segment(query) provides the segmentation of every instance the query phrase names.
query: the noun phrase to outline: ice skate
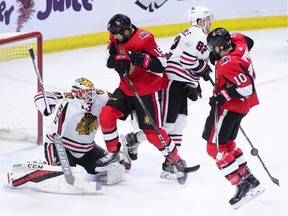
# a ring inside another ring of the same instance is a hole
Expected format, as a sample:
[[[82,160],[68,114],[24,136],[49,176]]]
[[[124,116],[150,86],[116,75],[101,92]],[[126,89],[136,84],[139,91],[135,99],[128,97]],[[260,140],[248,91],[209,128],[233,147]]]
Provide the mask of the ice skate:
[[[162,165],[162,171],[160,175],[161,178],[166,179],[173,180],[177,180],[179,184],[184,185],[187,179],[187,173],[192,171],[190,170],[186,170],[186,164],[185,160],[182,159],[178,162],[177,167],[166,160],[165,161]],[[199,169],[198,165],[197,164],[197,168],[195,171]],[[191,169],[191,167],[187,168],[190,169]]]
[[[165,161],[162,165],[162,171],[160,175],[160,178],[172,180],[177,180],[177,177],[175,172],[174,171],[173,165],[167,160],[165,160]]]
[[[109,153],[104,156],[95,162],[96,167],[95,170],[97,172],[105,171],[111,166],[118,165],[120,163],[120,159],[119,152],[114,152],[116,153]]]
[[[234,195],[230,200],[229,202],[233,209],[237,209],[241,207],[243,205],[247,203],[253,196],[250,195],[249,192],[252,188],[252,186],[248,181],[243,179],[237,186],[236,184],[236,191]]]
[[[136,137],[136,133],[130,132],[132,133],[129,133],[125,136],[122,135],[121,138],[122,142],[124,146],[124,149],[126,149],[127,154],[131,160],[137,160],[138,156],[138,149],[140,142],[139,144]]]
[[[253,197],[254,198],[258,196],[264,192],[265,191],[265,187],[264,189],[260,184],[260,181],[252,174],[251,174],[245,179],[252,185],[252,189],[249,192]]]

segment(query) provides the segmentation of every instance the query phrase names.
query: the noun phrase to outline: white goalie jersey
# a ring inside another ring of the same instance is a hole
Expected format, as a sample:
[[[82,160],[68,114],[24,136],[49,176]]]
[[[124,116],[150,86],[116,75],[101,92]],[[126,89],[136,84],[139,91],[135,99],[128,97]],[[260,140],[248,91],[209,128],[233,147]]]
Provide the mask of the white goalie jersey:
[[[207,48],[206,35],[201,28],[196,26],[192,26],[178,34],[175,38],[173,44],[170,48],[166,55],[167,59],[167,67],[165,71],[170,79],[193,84],[197,86],[198,85],[199,77],[197,74],[202,72],[206,66],[206,60],[209,56],[209,52]]]
[[[102,184],[109,185],[119,183],[123,178],[125,170],[124,163],[124,157],[122,152],[119,153],[119,160],[109,164],[100,170],[96,171],[95,161],[106,155],[105,150],[95,143],[95,136],[100,126],[99,121],[99,117],[102,107],[105,106],[110,97],[108,92],[94,88],[93,84],[85,78],[78,78],[72,87],[70,92],[58,93],[60,92],[45,92],[46,100],[42,92],[37,93],[34,98],[34,102],[39,111],[46,116],[53,114],[53,120],[49,130],[46,134],[44,146],[44,151],[47,162],[29,162],[13,165],[8,173],[8,186],[15,188],[31,189],[48,192],[55,193],[80,194],[89,191],[101,190]],[[68,156],[65,162],[69,169],[63,168],[63,158],[60,157],[59,149],[54,139],[60,137]],[[53,113],[48,113],[46,103],[50,108]]]
[[[99,128],[99,117],[101,109],[105,105],[109,98],[108,92],[101,90],[97,89],[96,92],[95,97],[92,104],[83,103],[78,99],[70,92],[64,92],[61,100],[59,94],[57,96],[52,93],[47,92],[47,99],[49,104],[55,106],[58,102],[57,110],[55,110],[55,117],[51,125],[50,129],[47,133],[45,138],[45,142],[50,143],[54,143],[54,134],[58,134],[63,139],[63,143],[66,149],[68,149],[74,157],[78,158],[82,157],[85,153],[89,151],[93,148],[95,135]],[[34,98],[35,104],[39,111],[44,114],[46,108],[43,97],[42,93],[38,93]]]

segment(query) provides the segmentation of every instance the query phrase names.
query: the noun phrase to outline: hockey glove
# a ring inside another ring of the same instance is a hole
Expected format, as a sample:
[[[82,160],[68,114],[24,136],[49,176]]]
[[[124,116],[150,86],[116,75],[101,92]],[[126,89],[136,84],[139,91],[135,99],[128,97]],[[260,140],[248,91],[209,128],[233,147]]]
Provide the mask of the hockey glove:
[[[128,56],[126,55],[117,55],[115,58],[115,62],[114,67],[117,72],[118,72],[121,77],[123,77],[125,73],[129,73],[130,67],[130,60]]]
[[[186,95],[189,99],[193,101],[197,101],[199,96],[199,98],[202,98],[202,93],[201,95],[202,91],[200,86],[199,84],[197,88],[189,87],[191,86],[186,86]]]
[[[139,66],[145,69],[149,69],[151,61],[151,58],[149,54],[139,53],[131,53],[129,56],[131,61],[133,65],[138,66]]]
[[[205,81],[209,81],[210,75],[210,74],[212,71],[209,65],[207,63],[206,66],[202,72],[197,74],[202,77],[204,80]]]
[[[211,98],[210,96],[209,103],[211,107],[215,106],[216,102],[218,105],[219,106],[221,106],[226,102],[231,100],[231,98],[227,92],[227,91],[223,89],[223,90],[220,91],[215,93]]]

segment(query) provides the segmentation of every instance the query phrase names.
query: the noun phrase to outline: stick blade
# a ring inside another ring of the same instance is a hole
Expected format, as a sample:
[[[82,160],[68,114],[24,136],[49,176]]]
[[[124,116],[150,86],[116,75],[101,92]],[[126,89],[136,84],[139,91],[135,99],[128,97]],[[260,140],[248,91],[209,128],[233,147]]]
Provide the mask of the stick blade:
[[[280,186],[279,180],[275,178],[271,177],[270,177],[273,183],[274,183],[279,186]]]

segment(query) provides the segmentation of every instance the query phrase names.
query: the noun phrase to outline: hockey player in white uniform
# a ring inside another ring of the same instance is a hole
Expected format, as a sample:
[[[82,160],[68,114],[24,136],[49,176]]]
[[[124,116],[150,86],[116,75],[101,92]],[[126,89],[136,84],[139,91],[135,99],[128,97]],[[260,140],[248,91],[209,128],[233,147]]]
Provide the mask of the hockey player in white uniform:
[[[105,150],[95,143],[94,139],[99,127],[99,115],[102,108],[109,99],[109,93],[105,91],[94,88],[92,82],[85,78],[77,78],[70,92],[65,92],[62,94],[58,92],[46,92],[47,100],[51,110],[55,113],[54,119],[49,130],[46,135],[44,143],[44,151],[47,164],[27,163],[15,165],[11,171],[10,184],[15,187],[18,187],[33,182],[32,187],[43,191],[65,193],[69,193],[75,189],[66,185],[64,181],[56,178],[65,178],[58,174],[61,170],[60,161],[55,144],[55,134],[61,138],[63,143],[70,166],[75,170],[77,165],[83,167],[89,175],[89,180],[109,184],[114,184],[120,182],[123,177],[125,169],[122,160],[117,161],[107,167],[101,167],[101,172],[95,171],[96,167],[95,162],[107,154]],[[35,105],[42,114],[46,116],[48,115],[47,109],[42,92],[39,92],[34,98]],[[50,176],[45,173],[35,175],[35,171],[43,170],[46,169],[51,172]],[[21,168],[25,170],[22,172],[26,175],[21,176]],[[62,189],[58,185],[60,181],[62,185]],[[54,178],[54,184],[50,182]],[[36,180],[39,185],[36,186]],[[77,169],[76,174],[80,171]],[[42,184],[40,187],[39,182]],[[44,185],[44,188],[40,188]]]
[[[209,10],[205,7],[199,6],[193,6],[188,10],[187,14],[191,27],[179,33],[175,38],[170,50],[166,53],[167,65],[165,71],[170,80],[168,88],[163,91],[162,102],[163,127],[179,149],[181,145],[183,132],[187,124],[187,117],[188,113],[187,106],[187,98],[195,102],[200,97],[202,97],[199,81],[201,76],[205,81],[209,81],[209,75],[212,71],[210,67],[207,63],[209,58],[209,52],[206,45],[206,37],[210,30],[211,22],[213,21],[213,17]],[[138,147],[141,142],[146,141],[142,131],[135,133],[130,133],[121,139],[126,143],[126,149],[131,160],[137,160]],[[165,178],[172,173],[170,162],[165,161],[162,166],[163,171],[159,177]]]

